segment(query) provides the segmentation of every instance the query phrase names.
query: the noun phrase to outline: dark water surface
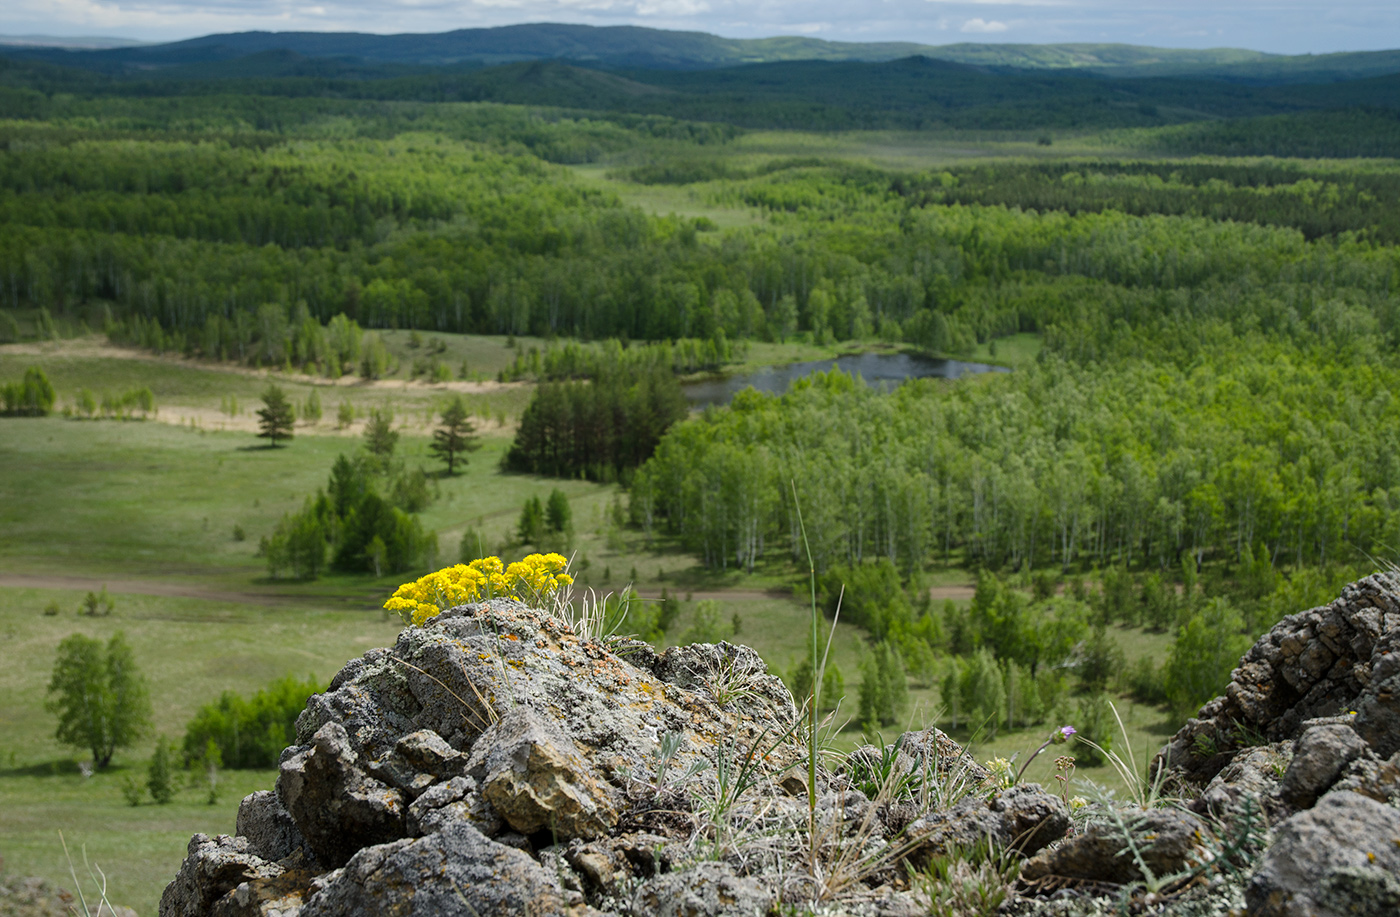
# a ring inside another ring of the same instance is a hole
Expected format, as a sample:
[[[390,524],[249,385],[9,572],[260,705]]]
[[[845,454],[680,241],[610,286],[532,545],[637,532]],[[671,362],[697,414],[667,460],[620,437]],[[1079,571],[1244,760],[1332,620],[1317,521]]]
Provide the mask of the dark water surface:
[[[840,356],[833,360],[808,361],[762,368],[753,372],[686,384],[682,388],[693,407],[727,404],[735,394],[750,386],[761,392],[779,394],[786,392],[792,382],[819,370],[825,372],[835,367],[848,374],[859,375],[872,387],[889,389],[908,379],[932,377],[954,379],[966,375],[994,372],[1011,372],[1006,367],[904,354],[870,354]]]

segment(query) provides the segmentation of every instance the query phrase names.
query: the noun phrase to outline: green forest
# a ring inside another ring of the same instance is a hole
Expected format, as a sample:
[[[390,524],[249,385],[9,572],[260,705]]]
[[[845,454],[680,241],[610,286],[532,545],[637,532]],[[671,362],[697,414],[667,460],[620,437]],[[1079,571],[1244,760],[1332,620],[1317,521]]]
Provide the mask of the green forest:
[[[159,450],[187,450],[180,500],[209,487],[208,473],[236,480],[237,503],[191,510],[164,543],[147,530],[125,545],[118,520],[143,501],[126,496],[85,531],[107,539],[88,555],[96,577],[131,562],[142,576],[179,582],[205,576],[281,628],[325,614],[344,629],[328,644],[337,655],[386,642],[384,628],[364,636],[390,583],[485,553],[573,553],[580,586],[646,598],[622,625],[658,644],[680,640],[751,640],[800,695],[812,687],[808,637],[788,616],[812,600],[838,634],[826,701],[842,697],[852,746],[922,712],[964,741],[1072,721],[1102,747],[1115,741],[1109,701],[1138,706],[1130,742],[1156,742],[1215,695],[1243,650],[1281,617],[1330,600],[1356,575],[1393,563],[1400,544],[1400,134],[1395,75],[1371,69],[1311,83],[1303,63],[1260,60],[1270,78],[1218,80],[1179,61],[779,60],[695,69],[517,60],[501,67],[239,58],[145,70],[61,66],[42,55],[0,57],[0,455],[31,482],[49,465],[126,487],[121,464],[156,469]],[[252,664],[259,680],[209,684],[174,715],[156,711],[185,764],[269,768],[300,698],[335,670]],[[817,370],[784,391],[693,409],[685,386],[760,367],[844,354],[907,354],[1011,370],[888,386]],[[82,547],[16,556],[15,576],[83,573]],[[256,446],[247,408],[275,389],[284,427]],[[152,621],[178,615],[168,581],[137,602]],[[41,752],[0,772],[0,794],[38,777]],[[0,582],[8,610],[50,587]],[[151,559],[148,545],[195,544],[190,557]],[[1244,73],[1251,60],[1204,60],[1209,73]],[[446,470],[427,443],[455,433]],[[1104,765],[1087,744],[1075,748],[1084,767]]]

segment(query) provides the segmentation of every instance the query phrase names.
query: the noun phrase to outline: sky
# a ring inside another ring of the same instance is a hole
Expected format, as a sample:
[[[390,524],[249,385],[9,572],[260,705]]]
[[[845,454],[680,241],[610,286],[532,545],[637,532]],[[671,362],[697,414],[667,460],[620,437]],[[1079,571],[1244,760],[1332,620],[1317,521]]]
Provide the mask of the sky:
[[[5,0],[0,6],[0,35],[112,36],[162,42],[219,32],[252,30],[293,31],[434,32],[528,22],[563,22],[596,25],[635,25],[709,32],[730,37],[805,35],[840,41],[904,40],[936,45],[963,42],[1113,42],[1183,48],[1236,47],[1286,54],[1400,48],[1400,0],[987,0],[638,0],[127,0]]]

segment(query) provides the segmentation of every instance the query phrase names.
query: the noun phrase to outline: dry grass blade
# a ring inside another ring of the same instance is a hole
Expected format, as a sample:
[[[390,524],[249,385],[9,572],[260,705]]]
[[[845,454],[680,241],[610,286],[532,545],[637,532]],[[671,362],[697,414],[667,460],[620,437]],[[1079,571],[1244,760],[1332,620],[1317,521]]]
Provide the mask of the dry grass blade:
[[[420,667],[398,657],[390,656],[393,660],[419,673],[433,681],[454,698],[475,718],[478,728],[483,730],[499,721],[499,717],[493,706],[480,692],[468,676],[464,667],[459,664],[464,680],[471,689],[485,715],[484,719],[481,713],[440,679]]]

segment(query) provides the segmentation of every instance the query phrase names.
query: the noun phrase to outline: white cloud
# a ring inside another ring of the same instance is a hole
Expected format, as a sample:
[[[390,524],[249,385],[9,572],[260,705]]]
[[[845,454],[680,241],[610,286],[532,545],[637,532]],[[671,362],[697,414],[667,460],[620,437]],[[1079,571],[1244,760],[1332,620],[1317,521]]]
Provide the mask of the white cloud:
[[[961,26],[960,31],[964,33],[971,33],[984,34],[1005,32],[1009,27],[1006,23],[996,20],[988,21],[979,17],[968,20]]]

